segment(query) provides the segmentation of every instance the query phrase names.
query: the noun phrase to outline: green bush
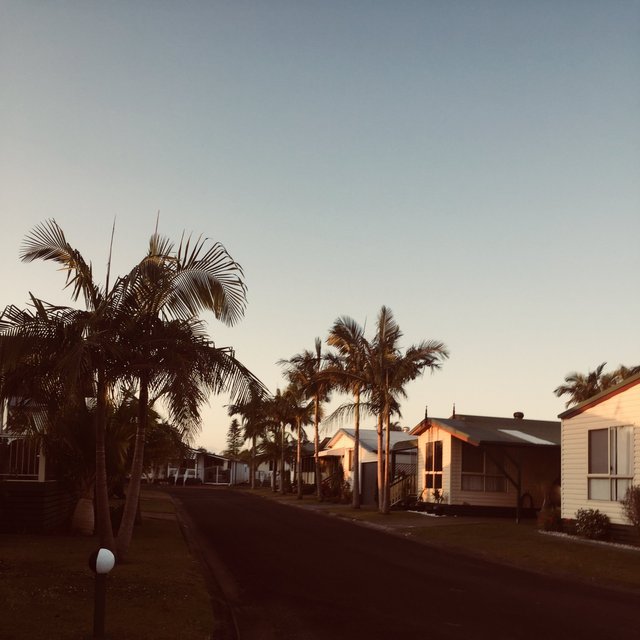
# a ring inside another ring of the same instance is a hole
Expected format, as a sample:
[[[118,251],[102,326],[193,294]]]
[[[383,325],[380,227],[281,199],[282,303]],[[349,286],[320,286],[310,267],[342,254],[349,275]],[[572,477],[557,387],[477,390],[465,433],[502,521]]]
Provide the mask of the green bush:
[[[623,510],[626,517],[636,529],[636,530],[640,535],[640,486],[635,485],[630,487],[629,487],[622,501]]]
[[[610,521],[607,515],[602,513],[596,509],[579,509],[576,513],[576,531],[577,535],[585,537],[589,539],[598,540],[605,540],[609,538],[610,528]]]

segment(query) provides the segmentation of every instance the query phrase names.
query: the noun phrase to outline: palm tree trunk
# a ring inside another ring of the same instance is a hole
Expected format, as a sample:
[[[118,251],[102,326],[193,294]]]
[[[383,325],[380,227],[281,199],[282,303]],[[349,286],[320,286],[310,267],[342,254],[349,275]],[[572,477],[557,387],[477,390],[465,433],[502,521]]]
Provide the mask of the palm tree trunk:
[[[377,478],[378,500],[378,506],[380,512],[382,510],[384,479],[384,466],[383,443],[383,416],[381,412],[377,418]]]
[[[107,398],[108,392],[104,371],[101,366],[98,371],[96,411],[95,417],[96,463],[95,489],[97,530],[101,547],[115,550],[115,544],[111,522],[109,507],[105,438],[106,424]]]
[[[253,435],[252,439],[251,460],[250,468],[251,476],[250,485],[251,489],[256,489],[255,484],[256,466],[255,462],[256,446],[256,435]]]
[[[352,506],[355,510],[360,508],[360,467],[359,458],[360,436],[359,432],[360,424],[360,390],[358,386],[355,393],[355,413],[354,436],[353,470],[352,475]]]
[[[384,480],[382,509],[382,513],[388,514],[390,510],[390,475],[391,471],[390,464],[390,414],[389,407],[385,406],[385,439],[384,462]]]
[[[285,424],[281,422],[281,463],[280,492],[283,496],[285,493],[285,480],[284,476],[285,460]]]
[[[296,462],[296,473],[297,495],[297,499],[301,500],[303,499],[302,474],[302,452],[301,433],[302,435],[301,419],[296,417],[297,425],[297,439]]]
[[[278,459],[276,454],[272,460],[273,464],[273,468],[271,482],[271,486],[272,492],[277,493],[276,481],[278,466]],[[274,437],[274,441],[277,442],[277,438]]]
[[[140,391],[138,409],[138,423],[136,431],[135,443],[129,484],[127,489],[123,515],[117,538],[117,554],[119,561],[125,560],[131,541],[139,503],[140,490],[143,467],[145,435],[148,411],[148,379],[145,375],[140,378]]]
[[[317,393],[314,397],[314,455],[315,469],[316,491],[317,499],[322,501],[322,483],[320,467],[319,452],[319,397]]]

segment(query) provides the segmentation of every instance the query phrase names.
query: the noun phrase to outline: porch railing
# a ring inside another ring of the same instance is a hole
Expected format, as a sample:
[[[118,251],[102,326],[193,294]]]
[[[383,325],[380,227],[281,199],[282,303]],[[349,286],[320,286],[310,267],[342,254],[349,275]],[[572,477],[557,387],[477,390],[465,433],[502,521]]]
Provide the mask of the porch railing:
[[[20,435],[13,435],[2,433],[0,436],[0,480],[38,480],[39,476],[39,445],[34,439]]]
[[[416,478],[414,474],[401,476],[391,482],[390,487],[390,506],[393,506],[402,502],[415,495],[416,491]]]

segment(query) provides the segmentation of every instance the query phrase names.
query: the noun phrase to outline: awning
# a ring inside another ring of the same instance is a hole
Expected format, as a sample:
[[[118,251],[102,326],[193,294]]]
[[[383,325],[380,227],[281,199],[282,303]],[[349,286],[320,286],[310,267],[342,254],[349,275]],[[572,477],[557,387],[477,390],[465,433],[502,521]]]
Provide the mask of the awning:
[[[392,447],[392,451],[409,451],[413,449],[418,449],[418,438],[414,438],[410,440],[403,440],[395,443]]]
[[[318,455],[324,457],[341,457],[345,456],[347,451],[350,450],[345,447],[341,447],[339,448],[335,448],[327,449],[320,451]]]

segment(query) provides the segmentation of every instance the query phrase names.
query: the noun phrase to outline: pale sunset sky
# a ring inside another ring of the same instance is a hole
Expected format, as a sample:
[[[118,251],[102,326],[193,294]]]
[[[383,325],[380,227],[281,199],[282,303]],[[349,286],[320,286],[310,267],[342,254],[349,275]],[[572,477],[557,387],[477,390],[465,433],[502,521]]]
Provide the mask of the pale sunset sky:
[[[227,345],[273,391],[285,384],[276,361],[312,347],[339,315],[348,315],[371,328],[382,304],[391,308],[404,333],[404,347],[424,339],[444,340],[452,355],[441,371],[410,384],[400,423],[412,427],[425,415],[449,417],[454,402],[459,413],[554,419],[565,404],[552,393],[569,371],[640,364],[640,2],[619,0],[452,0],[384,0],[74,1],[4,0],[0,5],[0,305],[26,305],[29,291],[50,302],[71,302],[53,263],[22,264],[17,258],[22,239],[36,224],[53,217],[103,278],[112,224],[116,218],[114,271],[122,274],[143,256],[160,210],[160,232],[178,241],[183,230],[221,241],[244,268],[249,292],[245,320],[231,329],[210,318],[210,334],[219,346]],[[212,397],[196,444],[218,452],[225,448],[227,397]]]

